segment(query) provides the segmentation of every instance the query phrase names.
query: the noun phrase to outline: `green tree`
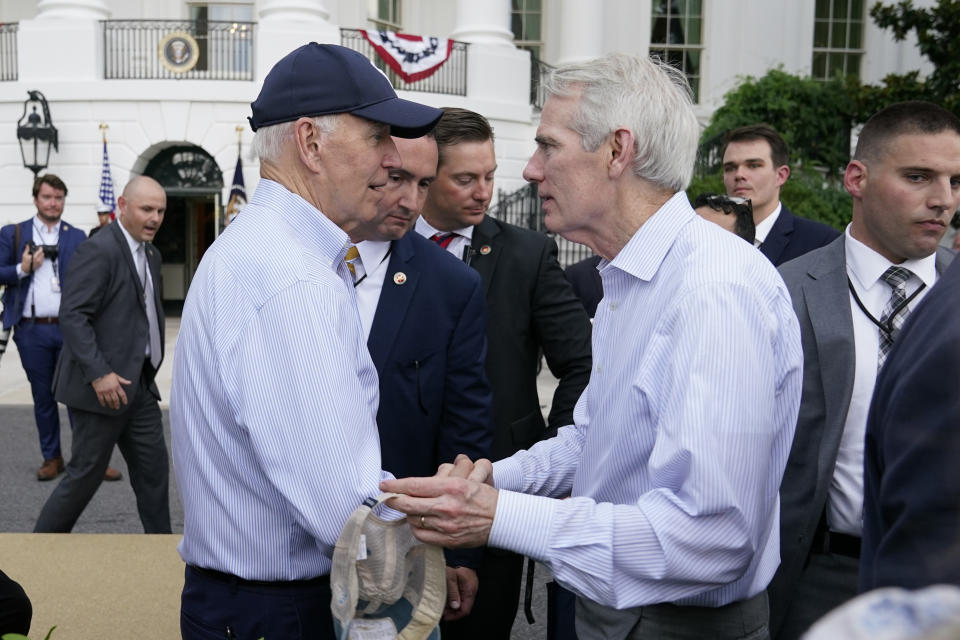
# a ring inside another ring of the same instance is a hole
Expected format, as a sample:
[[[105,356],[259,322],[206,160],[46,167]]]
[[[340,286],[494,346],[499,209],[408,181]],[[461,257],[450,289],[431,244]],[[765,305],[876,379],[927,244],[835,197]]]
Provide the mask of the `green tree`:
[[[892,94],[890,102],[897,101],[897,95],[909,95],[909,99],[927,99],[938,103],[960,115],[960,0],[939,0],[934,6],[927,8],[916,8],[911,0],[902,0],[894,4],[876,3],[870,10],[870,16],[878,27],[891,30],[896,41],[903,41],[911,32],[916,34],[919,50],[934,66],[933,72],[925,79],[921,81],[917,72],[900,75],[891,75],[884,79],[883,88],[866,97],[869,102],[885,97],[883,89]]]

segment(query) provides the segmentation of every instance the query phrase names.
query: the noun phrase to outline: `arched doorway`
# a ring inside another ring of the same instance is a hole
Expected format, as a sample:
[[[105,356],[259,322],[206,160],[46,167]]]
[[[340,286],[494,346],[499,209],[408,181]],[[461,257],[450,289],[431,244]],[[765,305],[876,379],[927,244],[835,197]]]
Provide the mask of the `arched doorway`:
[[[164,306],[166,311],[175,315],[180,313],[190,282],[204,252],[216,238],[215,226],[223,185],[222,173],[213,158],[201,148],[194,145],[178,145],[162,149],[149,162],[142,173],[158,181],[165,189],[167,196],[167,209],[164,221],[154,241],[163,258]]]

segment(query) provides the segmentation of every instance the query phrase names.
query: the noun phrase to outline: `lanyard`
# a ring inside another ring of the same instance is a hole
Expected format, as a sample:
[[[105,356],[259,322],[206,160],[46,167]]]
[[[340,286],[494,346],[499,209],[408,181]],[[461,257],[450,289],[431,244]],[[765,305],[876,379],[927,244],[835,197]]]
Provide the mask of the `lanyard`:
[[[857,294],[851,280],[848,275],[848,287],[856,303],[860,309],[870,321],[878,327],[887,337],[892,339],[893,329],[892,323],[894,318],[926,287],[926,283],[922,283],[915,291],[894,309],[889,315],[886,322],[882,322],[874,317],[867,309]]]

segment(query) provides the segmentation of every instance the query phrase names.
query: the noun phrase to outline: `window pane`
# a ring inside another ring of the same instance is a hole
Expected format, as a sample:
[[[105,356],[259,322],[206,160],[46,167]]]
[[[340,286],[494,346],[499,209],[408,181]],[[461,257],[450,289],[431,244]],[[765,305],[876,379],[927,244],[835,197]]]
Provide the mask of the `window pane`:
[[[686,43],[684,32],[683,34],[682,23],[678,20],[672,18],[669,22],[668,44],[681,45]]]
[[[680,16],[685,15],[687,11],[687,0],[675,0],[672,4],[672,13]]]
[[[828,46],[829,23],[825,21],[815,21],[814,36],[814,40],[813,47],[820,48]]]
[[[858,49],[862,47],[863,22],[850,22],[850,33],[849,48],[854,49]]]
[[[699,75],[700,69],[700,64],[701,52],[698,50],[688,50],[686,57],[686,71],[688,75]]]
[[[531,14],[527,14],[524,26],[524,39],[527,40],[539,41],[541,39],[540,20],[540,15],[532,13]]]
[[[662,17],[653,19],[651,26],[651,43],[657,43],[661,44],[667,42],[667,19]]]
[[[830,43],[832,48],[846,48],[846,22],[833,21],[832,25]]]
[[[826,20],[830,18],[830,0],[817,0],[816,4],[815,15],[815,19],[821,19]]]
[[[688,12],[690,16],[695,17],[702,17],[702,0],[689,0],[688,5]]]
[[[860,54],[848,54],[847,59],[846,74],[859,77],[860,73],[859,66],[860,68],[860,61],[862,57]]]
[[[838,53],[828,54],[828,69],[829,77],[833,77],[839,72],[843,73],[845,55]]]
[[[665,54],[666,60],[670,65],[682,70],[684,69],[684,56],[682,50],[669,49],[664,52]]]
[[[834,20],[845,20],[849,18],[849,5],[848,0],[834,0],[834,5],[833,16]]]
[[[662,16],[666,15],[667,4],[665,0],[653,0],[652,5],[652,16]]]
[[[517,13],[513,13],[511,17],[511,27],[515,40],[524,40],[523,36],[522,19],[521,14]]]
[[[813,77],[822,79],[827,77],[826,74],[826,53],[816,52],[813,55],[812,73]]]
[[[527,10],[530,11],[539,13],[541,10],[541,0],[527,0]]]
[[[862,0],[851,0],[850,7],[850,17],[855,20],[862,20],[864,17],[864,11],[863,4]]]
[[[688,44],[701,44],[701,40],[702,20],[699,18],[693,18],[688,21],[688,29],[687,34]]]
[[[390,14],[390,0],[378,0],[378,7],[377,14],[378,18],[382,20],[389,21],[391,17]]]

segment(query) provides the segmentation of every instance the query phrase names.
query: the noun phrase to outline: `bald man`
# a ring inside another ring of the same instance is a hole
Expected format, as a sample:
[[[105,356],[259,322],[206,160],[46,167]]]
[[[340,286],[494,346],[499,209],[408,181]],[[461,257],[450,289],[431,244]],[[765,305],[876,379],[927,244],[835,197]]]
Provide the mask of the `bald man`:
[[[58,320],[64,339],[53,386],[56,399],[71,408],[75,417],[72,453],[65,476],[44,505],[34,532],[69,532],[102,482],[112,449],[117,444],[126,461],[145,533],[170,533],[167,451],[163,435],[158,390],[153,380],[163,358],[163,323],[159,252],[151,243],[163,221],[167,198],[159,182],[140,175],[129,182],[118,200],[119,224],[111,225],[78,247],[66,275]]]

